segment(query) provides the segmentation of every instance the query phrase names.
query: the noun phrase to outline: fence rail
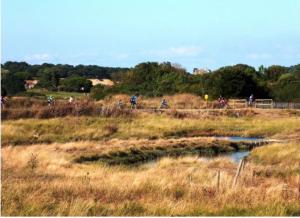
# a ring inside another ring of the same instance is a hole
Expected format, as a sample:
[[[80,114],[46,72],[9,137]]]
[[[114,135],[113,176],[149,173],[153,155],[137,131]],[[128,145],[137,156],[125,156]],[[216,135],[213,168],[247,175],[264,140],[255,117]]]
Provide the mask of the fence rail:
[[[229,99],[228,104],[230,107],[235,108],[244,108],[248,106],[248,104],[246,100],[244,99]]]
[[[273,108],[282,109],[300,109],[300,103],[283,102],[282,102],[274,102],[273,104]]]
[[[274,107],[274,103],[272,99],[256,99],[254,103],[255,108],[272,108]]]
[[[228,104],[231,108],[243,108],[250,107],[266,109],[300,109],[300,103],[288,102],[277,102],[272,99],[256,99],[254,103],[250,106],[248,102],[244,99],[229,99]]]

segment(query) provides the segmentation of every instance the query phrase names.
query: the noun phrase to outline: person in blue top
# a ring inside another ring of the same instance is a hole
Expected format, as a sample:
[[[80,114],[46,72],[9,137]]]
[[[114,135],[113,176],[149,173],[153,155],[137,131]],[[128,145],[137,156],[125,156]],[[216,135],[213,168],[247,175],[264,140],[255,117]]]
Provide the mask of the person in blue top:
[[[131,108],[133,109],[137,107],[137,95],[132,95],[134,96],[131,96],[130,100]]]
[[[163,99],[161,103],[161,104],[160,108],[163,109],[167,109],[168,108],[168,104],[166,99]]]
[[[254,96],[252,93],[249,98],[249,106],[253,106],[255,99],[254,100]]]
[[[52,96],[48,96],[47,100],[48,104],[48,106],[51,106],[53,104],[54,98]]]

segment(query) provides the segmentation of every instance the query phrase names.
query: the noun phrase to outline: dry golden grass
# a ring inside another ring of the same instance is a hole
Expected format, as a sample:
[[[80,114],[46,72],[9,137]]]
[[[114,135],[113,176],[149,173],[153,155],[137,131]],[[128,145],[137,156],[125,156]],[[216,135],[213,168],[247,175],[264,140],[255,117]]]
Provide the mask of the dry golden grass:
[[[209,136],[252,136],[286,138],[288,135],[294,138],[299,137],[299,129],[300,117],[296,116],[286,116],[282,117],[266,118],[259,116],[242,117],[238,118],[225,116],[213,116],[205,117],[205,114],[200,118],[189,117],[185,118],[175,118],[167,114],[159,114],[139,113],[134,116],[108,117],[89,117],[85,116],[77,117],[68,117],[48,119],[29,119],[11,120],[2,122],[2,145],[16,144],[45,143],[79,141],[79,140],[94,141],[105,140],[114,138],[119,139],[130,139],[134,138],[143,139],[175,138],[184,137]]]
[[[57,215],[90,216],[101,215],[120,216],[165,215],[163,216],[182,215],[196,216],[201,215],[251,215],[268,216],[300,215],[300,165],[299,129],[300,117],[287,111],[280,112],[282,116],[266,111],[263,115],[245,116],[239,118],[224,116],[205,116],[201,118],[189,117],[177,119],[167,114],[138,113],[135,117],[69,117],[50,119],[22,119],[14,121],[3,121],[2,126],[2,143],[7,146],[1,147],[2,157],[2,215],[44,216]],[[132,147],[138,149],[147,146],[169,146],[181,144],[199,145],[213,143],[211,138],[196,137],[205,135],[267,136],[286,139],[292,137],[294,142],[264,146],[253,150],[235,188],[231,186],[237,168],[236,164],[225,158],[217,158],[213,160],[192,156],[175,159],[171,158],[164,158],[156,162],[133,167],[123,166],[108,166],[98,162],[83,163],[79,164],[73,161],[79,155],[93,153],[106,153],[128,149]],[[220,187],[217,186],[217,171],[221,172]],[[31,144],[29,143],[51,143],[49,144]]]
[[[251,156],[251,161],[252,161],[258,164],[265,165],[264,169],[260,171],[260,174],[263,174],[269,177],[272,173],[272,176],[281,177],[292,175],[300,175],[300,145],[299,141],[295,141],[287,144],[285,143],[267,145],[259,148],[254,149]],[[299,192],[300,190],[300,182],[299,184]],[[273,166],[277,166],[274,169]]]
[[[159,108],[162,100],[164,97],[167,101],[170,109],[195,109],[204,108],[205,104],[204,100],[200,97],[192,94],[186,94],[188,93],[184,94],[178,94],[170,96],[155,97],[149,98],[151,97],[139,96],[138,99],[138,107],[141,108]],[[106,97],[104,100],[100,101],[101,102],[105,105],[114,105],[120,100],[124,103],[126,107],[129,107],[130,103],[130,95],[120,94],[119,95],[115,95]]]
[[[298,187],[299,183],[297,175],[289,174],[280,177],[271,175],[277,165],[262,165],[248,162],[238,181],[238,186],[232,189],[232,181],[236,171],[237,165],[227,159],[221,158],[210,160],[193,157],[185,157],[177,159],[165,158],[153,164],[146,164],[136,168],[110,167],[99,164],[73,164],[70,158],[69,150],[75,147],[80,150],[100,145],[94,145],[86,143],[70,143],[66,144],[53,144],[45,146],[40,145],[22,146],[15,147],[9,146],[2,149],[2,215],[71,215],[75,216],[98,215],[132,216],[137,215],[237,215],[274,215],[279,216],[300,214],[299,195]],[[37,167],[32,170],[28,164],[32,157],[32,152],[37,158]],[[287,144],[288,150],[299,152],[299,146],[295,144]],[[217,173],[219,169],[221,173],[220,188],[217,187]],[[270,175],[260,174],[266,167],[270,167]],[[298,156],[293,157],[299,162]]]

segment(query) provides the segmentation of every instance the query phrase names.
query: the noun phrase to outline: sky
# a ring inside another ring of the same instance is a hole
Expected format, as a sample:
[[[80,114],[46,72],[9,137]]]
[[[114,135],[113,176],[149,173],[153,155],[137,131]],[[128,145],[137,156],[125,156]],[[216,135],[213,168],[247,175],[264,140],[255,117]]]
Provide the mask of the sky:
[[[257,67],[261,65],[268,66],[275,64],[287,66],[300,64],[300,0],[155,0],[1,0],[1,62],[12,61],[25,61],[32,64],[50,63],[73,64],[93,64],[103,66],[126,67],[132,67],[139,63],[150,61],[178,63],[191,72],[194,67],[201,68],[216,69],[222,66],[243,63]]]

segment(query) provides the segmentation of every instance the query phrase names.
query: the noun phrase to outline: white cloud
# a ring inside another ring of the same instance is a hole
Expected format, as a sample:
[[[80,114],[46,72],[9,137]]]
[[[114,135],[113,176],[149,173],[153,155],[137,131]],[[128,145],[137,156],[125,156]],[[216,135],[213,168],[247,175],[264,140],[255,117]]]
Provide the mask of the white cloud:
[[[168,52],[170,52],[172,54],[180,56],[193,56],[199,54],[201,51],[201,49],[197,47],[192,46],[190,47],[171,47]]]
[[[273,57],[273,55],[268,53],[251,53],[247,55],[248,58],[258,60],[265,59],[269,59]]]
[[[26,55],[24,58],[25,61],[34,63],[38,63],[38,64],[40,63],[49,62],[53,60],[54,56],[47,53],[42,53],[40,54],[36,54]]]
[[[87,51],[83,52],[77,53],[70,55],[71,58],[86,58],[97,57],[99,54],[96,52],[85,52]]]
[[[131,55],[127,53],[115,53],[117,54],[112,54],[113,57],[117,59],[126,59]]]
[[[203,51],[200,47],[194,46],[180,46],[176,47],[172,47],[165,49],[156,50],[152,50],[144,52],[145,54],[162,57],[188,57],[195,56],[199,54]]]

